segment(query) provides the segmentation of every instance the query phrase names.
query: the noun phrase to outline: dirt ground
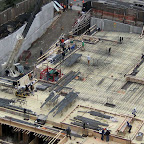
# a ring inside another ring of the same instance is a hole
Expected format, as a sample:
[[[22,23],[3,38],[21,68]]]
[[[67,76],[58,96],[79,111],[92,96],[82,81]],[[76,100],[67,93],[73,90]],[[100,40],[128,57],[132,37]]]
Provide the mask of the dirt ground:
[[[47,30],[45,34],[39,39],[35,42],[33,44],[30,49],[30,50],[32,54],[29,60],[28,61],[28,66],[33,66],[36,61],[36,60],[40,55],[40,51],[41,47],[43,49],[43,53],[45,53],[50,47],[59,37],[62,33],[66,34],[66,35],[72,30],[72,26],[78,17],[78,11],[74,10],[70,10],[68,9],[67,11],[61,14],[61,15],[53,27],[50,26]]]

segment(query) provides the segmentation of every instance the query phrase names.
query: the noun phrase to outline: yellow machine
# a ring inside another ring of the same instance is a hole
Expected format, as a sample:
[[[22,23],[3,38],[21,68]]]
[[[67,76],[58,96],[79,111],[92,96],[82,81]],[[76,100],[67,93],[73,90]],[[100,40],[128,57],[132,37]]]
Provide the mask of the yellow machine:
[[[22,97],[26,97],[30,95],[30,92],[25,90],[25,88],[22,88],[18,90],[15,92],[16,97],[17,96]]]

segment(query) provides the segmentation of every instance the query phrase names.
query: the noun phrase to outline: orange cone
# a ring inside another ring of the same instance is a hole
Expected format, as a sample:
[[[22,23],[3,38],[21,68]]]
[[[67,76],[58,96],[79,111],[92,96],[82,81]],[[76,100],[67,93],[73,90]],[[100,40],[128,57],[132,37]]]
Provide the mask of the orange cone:
[[[73,0],[75,1],[77,0]]]
[[[84,0],[81,2],[84,3]]]

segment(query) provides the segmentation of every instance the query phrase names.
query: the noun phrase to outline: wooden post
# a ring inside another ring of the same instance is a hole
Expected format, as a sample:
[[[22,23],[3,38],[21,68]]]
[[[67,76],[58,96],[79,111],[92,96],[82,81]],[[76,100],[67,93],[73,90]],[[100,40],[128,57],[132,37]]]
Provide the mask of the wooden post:
[[[18,131],[18,141],[21,141],[21,131]]]
[[[0,124],[0,139],[2,136],[2,124]]]
[[[28,144],[29,136],[25,133],[23,133],[23,142],[24,144]]]

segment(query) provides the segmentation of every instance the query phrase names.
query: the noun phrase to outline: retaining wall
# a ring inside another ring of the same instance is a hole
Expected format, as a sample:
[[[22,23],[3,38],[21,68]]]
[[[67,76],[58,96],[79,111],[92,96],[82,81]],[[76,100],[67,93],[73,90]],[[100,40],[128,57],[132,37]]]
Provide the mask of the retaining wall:
[[[142,27],[139,27],[126,24],[110,20],[105,19],[101,19],[93,17],[91,19],[91,25],[92,27],[95,23],[97,26],[98,27],[102,29],[100,30],[108,31],[121,32],[134,33],[141,34],[142,30]]]
[[[42,7],[42,11],[37,14],[35,18],[27,35],[19,52],[18,57],[24,50],[28,50],[26,49],[30,48],[31,44],[44,34],[49,26],[50,26],[53,21],[54,13],[54,9],[53,4],[52,2]],[[1,50],[0,57],[0,64],[1,64],[7,61],[8,57],[14,48],[14,47],[16,43],[16,36],[22,34],[23,31],[25,27],[25,25],[23,26],[15,32],[4,38],[0,40],[0,52]]]
[[[25,0],[17,4],[13,7],[11,7],[7,9],[0,13],[0,25],[1,25],[8,22],[9,21],[13,20],[14,19],[18,16],[26,12],[27,12],[35,5],[36,1],[37,0]],[[51,0],[43,0],[43,4],[45,4],[51,2]]]

